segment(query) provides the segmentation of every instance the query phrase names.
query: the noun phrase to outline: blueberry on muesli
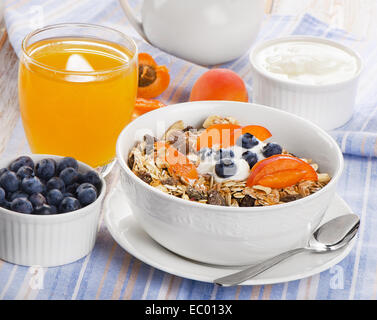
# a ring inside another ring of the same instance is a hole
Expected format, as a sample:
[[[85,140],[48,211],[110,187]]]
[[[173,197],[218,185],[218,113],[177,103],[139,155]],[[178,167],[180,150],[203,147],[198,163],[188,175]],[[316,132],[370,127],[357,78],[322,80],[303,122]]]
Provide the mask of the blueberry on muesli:
[[[263,155],[266,157],[270,157],[274,155],[281,154],[282,152],[283,151],[281,146],[275,143],[268,143],[263,149]]]
[[[246,152],[242,154],[242,158],[248,162],[250,169],[254,167],[254,166],[258,161],[258,157],[255,153],[250,151],[246,151]]]
[[[223,159],[215,165],[215,171],[217,175],[218,176],[222,178],[228,178],[234,176],[237,171],[237,167],[235,163],[230,159]]]
[[[258,139],[253,135],[249,133],[246,133],[242,135],[237,142],[237,145],[241,146],[242,148],[249,149],[253,148],[253,147],[258,145],[259,143]]]
[[[234,158],[235,154],[234,154],[233,150],[228,149],[224,149],[222,148],[217,151],[216,150],[215,156],[215,160],[229,159]]]

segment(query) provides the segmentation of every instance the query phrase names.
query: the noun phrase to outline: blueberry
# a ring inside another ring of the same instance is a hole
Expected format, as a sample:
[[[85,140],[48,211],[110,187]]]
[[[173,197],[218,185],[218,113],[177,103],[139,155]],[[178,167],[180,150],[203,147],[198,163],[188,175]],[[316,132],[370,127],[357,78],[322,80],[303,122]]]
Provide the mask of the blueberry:
[[[101,185],[101,180],[97,172],[96,172],[92,170],[87,172],[86,172],[83,177],[83,182],[89,183],[93,185],[99,190]]]
[[[37,163],[35,168],[36,174],[38,177],[46,181],[47,181],[54,176],[55,176],[56,166],[56,164],[54,160],[52,159],[43,159]]]
[[[205,147],[207,148],[204,148],[200,149],[199,153],[201,160],[203,160],[204,162],[204,160],[212,155],[213,151],[211,148]]]
[[[95,186],[89,183],[84,183],[80,185],[76,190],[76,192],[77,194],[83,190],[90,188],[94,189],[97,193],[97,190]]]
[[[30,214],[33,212],[33,206],[29,200],[22,198],[17,198],[12,201],[10,205],[11,210],[14,211],[21,213]]]
[[[234,158],[234,152],[232,150],[228,149],[218,149],[220,150],[216,151],[215,158],[215,160],[228,159]]]
[[[16,174],[17,173],[15,173],[11,171],[6,171],[8,172],[3,173],[0,178],[0,186],[7,192],[14,192],[18,190],[20,182]]]
[[[71,167],[69,168],[73,168],[77,170],[78,170],[78,163],[74,158],[70,157],[66,157],[62,159],[58,162],[57,169],[57,173],[59,174],[65,169]]]
[[[48,205],[59,206],[60,202],[62,201],[64,197],[61,191],[57,189],[53,189],[49,191],[48,192],[46,197]]]
[[[59,176],[64,182],[66,186],[75,183],[78,179],[78,174],[77,170],[71,167],[67,167],[69,168],[66,168],[62,171],[61,172]]]
[[[32,167],[30,168],[34,169],[34,163],[32,159],[30,157],[26,156],[21,156],[16,159],[10,164],[9,169],[14,172],[17,172],[20,167],[25,166]]]
[[[80,202],[75,198],[71,197],[65,197],[60,204],[59,208],[59,212],[61,213],[65,213],[77,210],[81,208]]]
[[[6,172],[9,172],[9,169],[5,168],[1,168],[3,169],[0,169],[0,178],[2,174]]]
[[[25,166],[23,166],[19,168],[17,172],[17,177],[21,180],[27,177],[33,177],[34,175],[34,171],[31,167]]]
[[[85,175],[84,174],[79,172],[78,174],[78,178],[77,183],[79,183],[80,184],[85,182],[84,179]]]
[[[0,203],[4,202],[5,200],[5,195],[6,197],[5,191],[4,189],[0,187]]]
[[[65,191],[68,193],[70,193],[74,195],[76,194],[76,191],[80,184],[78,183],[74,183],[72,184],[71,184],[67,186]]]
[[[43,193],[45,189],[45,187],[44,185],[38,177],[31,177],[29,178],[24,178],[21,183],[21,187],[23,191],[24,191],[30,195],[34,193]]]
[[[42,206],[47,202],[45,197],[40,193],[35,193],[31,195],[30,195],[28,199],[32,204],[34,208],[38,208]]]
[[[57,214],[57,208],[55,206],[51,206],[46,204],[43,204],[43,205],[35,209],[34,214],[39,215],[44,215]]]
[[[75,198],[74,194],[66,192],[64,193],[63,194],[64,199],[66,197],[71,197]]]
[[[13,193],[9,196],[9,201],[13,201],[14,199],[21,198],[28,199],[29,195],[22,191],[17,190],[19,191],[17,191]]]
[[[228,178],[236,174],[237,170],[237,167],[235,163],[230,159],[223,159],[215,165],[215,171],[217,175],[221,178]]]
[[[249,151],[247,151],[242,154],[242,158],[248,162],[250,169],[258,162],[258,159],[257,154],[254,153]]]
[[[282,152],[282,147],[279,145],[275,143],[269,143],[263,148],[262,153],[266,158],[270,157],[274,155],[281,154]]]
[[[0,207],[4,208],[5,209],[11,210],[11,202],[10,202],[6,200],[4,200],[4,201],[0,203]]]
[[[86,188],[81,190],[78,193],[78,199],[82,206],[85,206],[90,204],[94,202],[97,198],[97,193],[95,189],[91,188]]]
[[[47,182],[46,186],[47,190],[55,189],[59,189],[61,192],[65,192],[65,185],[63,180],[58,177],[53,177]]]
[[[259,144],[259,140],[256,137],[249,133],[244,133],[237,141],[237,145],[247,149],[250,149]]]

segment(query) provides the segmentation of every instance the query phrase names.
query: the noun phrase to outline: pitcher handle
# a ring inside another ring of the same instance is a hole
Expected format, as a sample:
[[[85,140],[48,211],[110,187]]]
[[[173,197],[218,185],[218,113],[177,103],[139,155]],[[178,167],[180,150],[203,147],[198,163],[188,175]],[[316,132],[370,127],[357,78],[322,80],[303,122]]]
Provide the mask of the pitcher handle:
[[[141,20],[137,18],[128,2],[128,0],[119,0],[120,3],[122,8],[130,22],[133,27],[137,32],[145,41],[149,42],[144,32],[143,25]]]

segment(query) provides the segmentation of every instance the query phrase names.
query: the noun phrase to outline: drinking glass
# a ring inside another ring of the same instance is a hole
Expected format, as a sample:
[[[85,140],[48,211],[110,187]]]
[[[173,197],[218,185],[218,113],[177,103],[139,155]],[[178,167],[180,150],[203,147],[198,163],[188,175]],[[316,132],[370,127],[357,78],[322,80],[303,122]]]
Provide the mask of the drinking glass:
[[[24,128],[32,153],[50,154],[73,157],[94,167],[101,167],[111,164],[115,156],[115,146],[118,135],[131,120],[137,92],[138,78],[137,46],[131,38],[116,30],[101,26],[86,24],[56,24],[39,29],[26,36],[22,43],[19,72],[19,103]]]

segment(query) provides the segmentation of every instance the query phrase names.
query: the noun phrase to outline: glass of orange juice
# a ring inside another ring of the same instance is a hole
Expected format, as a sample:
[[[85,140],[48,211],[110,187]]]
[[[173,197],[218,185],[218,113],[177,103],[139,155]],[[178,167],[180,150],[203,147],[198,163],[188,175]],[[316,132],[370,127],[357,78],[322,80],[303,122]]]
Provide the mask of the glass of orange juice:
[[[19,103],[24,128],[32,153],[50,154],[73,157],[94,167],[103,167],[111,164],[115,156],[115,147],[117,138],[122,129],[130,122],[134,107],[138,84],[137,47],[133,40],[117,30],[101,26],[85,24],[58,24],[39,29],[31,33],[23,40],[19,71]]]

